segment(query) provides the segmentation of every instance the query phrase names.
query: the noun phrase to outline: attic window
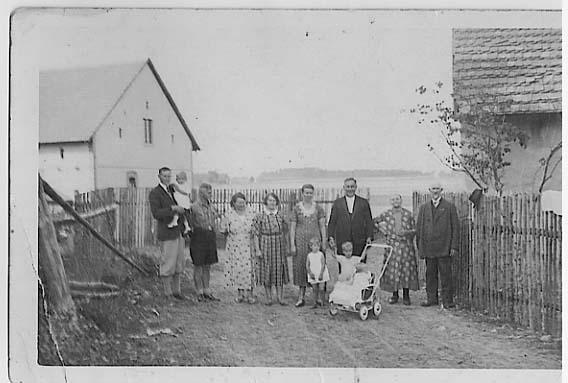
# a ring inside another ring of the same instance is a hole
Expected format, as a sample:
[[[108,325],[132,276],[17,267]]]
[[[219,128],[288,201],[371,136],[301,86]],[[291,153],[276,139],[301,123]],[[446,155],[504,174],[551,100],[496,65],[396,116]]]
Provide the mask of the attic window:
[[[174,141],[174,134],[171,134],[171,142],[173,145]]]
[[[64,159],[64,148],[60,148],[60,155],[61,159]]]
[[[118,132],[119,138],[122,138],[122,128],[118,128]]]
[[[152,140],[153,136],[152,131],[152,120],[150,119],[143,119],[144,121],[144,131],[145,143],[148,144],[152,144]]]

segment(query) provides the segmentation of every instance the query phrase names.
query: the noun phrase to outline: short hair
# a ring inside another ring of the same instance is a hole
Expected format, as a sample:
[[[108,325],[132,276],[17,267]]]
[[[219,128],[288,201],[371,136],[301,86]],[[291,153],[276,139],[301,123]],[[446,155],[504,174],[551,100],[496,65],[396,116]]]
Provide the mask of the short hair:
[[[353,181],[356,185],[357,183],[357,182],[355,178],[353,177],[348,177],[344,179],[344,184],[350,181]]]
[[[312,237],[309,241],[310,244],[316,244],[321,245],[321,239],[318,237]]]
[[[353,249],[353,245],[352,242],[348,241],[344,242],[343,242],[341,246],[343,250],[350,249],[348,248]]]
[[[159,174],[160,174],[166,171],[170,171],[172,170],[168,167],[161,167],[159,170]]]
[[[242,200],[246,201],[246,198],[243,193],[239,192],[236,192],[231,198],[230,202],[230,206],[234,208],[235,204],[238,198],[239,199],[244,199]]]
[[[212,188],[211,184],[207,183],[206,184],[205,182],[200,184],[199,189],[212,189]]]
[[[301,191],[302,193],[306,190],[304,189],[312,189],[310,190],[315,191],[315,189],[313,185],[311,184],[305,184],[301,186]]]
[[[264,205],[267,205],[267,200],[269,197],[273,197],[276,201],[276,204],[279,205],[280,205],[280,200],[278,196],[273,192],[269,192],[264,196],[263,201]]]
[[[176,177],[179,177],[184,179],[187,180],[187,174],[186,172],[182,170],[183,171],[178,172],[176,175]]]
[[[391,198],[398,197],[401,199],[402,202],[403,198],[401,194],[395,193],[393,194],[392,194]]]

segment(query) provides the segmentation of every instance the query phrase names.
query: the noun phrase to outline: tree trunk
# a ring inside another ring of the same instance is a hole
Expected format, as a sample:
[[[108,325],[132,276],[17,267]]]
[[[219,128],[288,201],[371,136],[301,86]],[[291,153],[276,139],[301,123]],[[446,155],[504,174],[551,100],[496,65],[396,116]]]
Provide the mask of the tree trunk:
[[[39,182],[38,215],[38,251],[39,275],[45,294],[48,312],[60,315],[68,315],[75,316],[75,306],[71,296],[67,278],[61,257],[59,243],[58,245],[55,228],[48,210],[43,187],[43,184],[40,178]]]

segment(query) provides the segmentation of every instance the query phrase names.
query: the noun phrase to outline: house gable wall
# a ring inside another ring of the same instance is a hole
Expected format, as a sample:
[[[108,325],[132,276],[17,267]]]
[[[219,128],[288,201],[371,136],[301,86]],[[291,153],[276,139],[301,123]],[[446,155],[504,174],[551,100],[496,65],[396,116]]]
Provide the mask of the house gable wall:
[[[137,187],[147,187],[156,185],[158,181],[157,175],[159,167],[168,166],[175,172],[185,170],[190,178],[192,166],[192,146],[189,138],[147,64],[128,89],[94,136],[94,145],[96,172],[96,188],[115,187],[124,187],[128,185],[127,175],[134,171],[137,176]],[[152,144],[145,143],[144,119],[152,119]]]

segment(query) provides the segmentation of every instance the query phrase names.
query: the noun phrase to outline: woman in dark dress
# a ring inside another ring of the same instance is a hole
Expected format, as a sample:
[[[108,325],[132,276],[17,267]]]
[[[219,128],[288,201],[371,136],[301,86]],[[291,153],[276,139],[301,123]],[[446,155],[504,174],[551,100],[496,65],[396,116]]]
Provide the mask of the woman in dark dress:
[[[310,239],[315,237],[320,239],[321,242],[325,247],[327,240],[325,221],[326,217],[323,208],[313,201],[314,190],[314,186],[310,184],[306,184],[301,187],[302,199],[293,209],[290,221],[290,236],[291,244],[290,249],[293,256],[293,284],[299,287],[299,295],[295,307],[302,307],[305,303],[305,293],[308,283],[306,265],[306,256],[311,250],[309,244]]]

